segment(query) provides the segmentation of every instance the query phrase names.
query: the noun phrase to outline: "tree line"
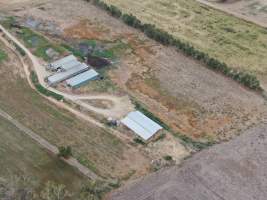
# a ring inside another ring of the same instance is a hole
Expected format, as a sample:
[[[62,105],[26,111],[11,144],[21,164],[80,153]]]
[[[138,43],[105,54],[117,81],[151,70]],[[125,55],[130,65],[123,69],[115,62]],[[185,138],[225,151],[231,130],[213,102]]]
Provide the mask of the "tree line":
[[[142,23],[138,18],[131,14],[122,13],[122,11],[117,7],[113,5],[109,5],[101,0],[84,0],[90,2],[104,10],[105,10],[112,16],[116,18],[121,19],[124,23],[141,31],[147,36],[152,39],[162,44],[167,46],[171,46],[175,47],[177,51],[182,52],[186,55],[192,57],[197,60],[205,64],[207,67],[223,74],[251,89],[258,90],[262,90],[260,83],[256,76],[250,73],[240,71],[230,67],[225,63],[217,59],[212,57],[206,53],[199,50],[187,42],[181,40],[176,38],[167,32],[158,28],[154,25],[150,24]]]

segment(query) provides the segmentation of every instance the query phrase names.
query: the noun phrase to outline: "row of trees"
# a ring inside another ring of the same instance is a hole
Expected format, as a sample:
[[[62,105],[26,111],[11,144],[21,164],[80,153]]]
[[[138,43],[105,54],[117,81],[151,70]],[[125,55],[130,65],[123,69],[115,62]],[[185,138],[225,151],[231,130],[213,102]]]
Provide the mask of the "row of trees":
[[[85,0],[88,2],[93,2],[93,4],[107,11],[111,15],[122,20],[126,24],[130,26],[138,29],[142,31],[146,35],[150,38],[164,45],[170,45],[175,47],[178,51],[182,52],[186,55],[194,58],[208,66],[209,68],[217,71],[237,81],[247,87],[251,89],[257,90],[261,90],[260,83],[256,76],[252,74],[240,71],[229,67],[226,63],[222,62],[215,58],[213,58],[208,54],[197,49],[193,46],[188,43],[174,37],[167,32],[157,28],[155,25],[148,24],[144,24],[136,17],[131,14],[123,14],[120,9],[112,5],[110,6],[101,0]]]

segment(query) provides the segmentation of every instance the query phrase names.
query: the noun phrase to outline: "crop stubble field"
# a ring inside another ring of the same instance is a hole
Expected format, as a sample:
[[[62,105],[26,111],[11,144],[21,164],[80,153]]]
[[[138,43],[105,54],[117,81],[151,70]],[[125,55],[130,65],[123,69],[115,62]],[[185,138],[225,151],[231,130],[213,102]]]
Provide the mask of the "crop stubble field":
[[[217,0],[198,0],[198,1],[208,5],[215,8],[226,12],[240,18],[245,20],[250,21],[264,27],[267,27],[267,2],[264,0],[230,0],[223,2],[221,2]]]

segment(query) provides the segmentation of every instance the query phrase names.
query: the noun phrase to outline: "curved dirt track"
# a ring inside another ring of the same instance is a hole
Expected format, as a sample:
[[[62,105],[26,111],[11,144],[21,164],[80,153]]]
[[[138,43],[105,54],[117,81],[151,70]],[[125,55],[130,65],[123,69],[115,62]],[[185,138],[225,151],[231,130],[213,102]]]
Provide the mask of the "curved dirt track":
[[[261,124],[260,126],[250,129],[232,141],[214,146],[195,155],[184,163],[182,167],[177,166],[169,169],[160,171],[115,192],[109,199],[114,200],[203,200],[266,200],[267,194],[267,124]]]

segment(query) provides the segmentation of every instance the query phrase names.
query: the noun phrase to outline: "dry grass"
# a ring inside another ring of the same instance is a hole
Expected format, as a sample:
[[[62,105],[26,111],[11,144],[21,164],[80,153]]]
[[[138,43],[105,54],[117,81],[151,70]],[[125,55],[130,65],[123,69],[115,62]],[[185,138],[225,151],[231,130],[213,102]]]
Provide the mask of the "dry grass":
[[[169,0],[146,0],[148,1],[138,0],[134,1],[128,0],[105,0],[105,2],[115,5],[122,9],[125,12],[134,14],[144,22],[154,24],[158,27],[167,31],[175,36],[191,43],[200,49],[236,68],[259,74],[263,73],[267,74],[267,69],[266,65],[267,59],[267,46],[265,45],[267,41],[267,31],[264,29],[231,16],[229,16],[221,12],[207,7],[193,0],[181,0],[177,1]]]
[[[42,149],[23,133],[14,126],[7,121],[0,117],[0,158],[0,176],[9,179],[16,175],[19,176],[26,176],[32,178],[34,181],[34,189],[40,189],[46,182],[51,181],[55,182],[59,184],[64,184],[71,193],[79,194],[82,185],[86,182],[86,178],[75,172],[74,169],[67,165],[56,157],[50,155]]]

